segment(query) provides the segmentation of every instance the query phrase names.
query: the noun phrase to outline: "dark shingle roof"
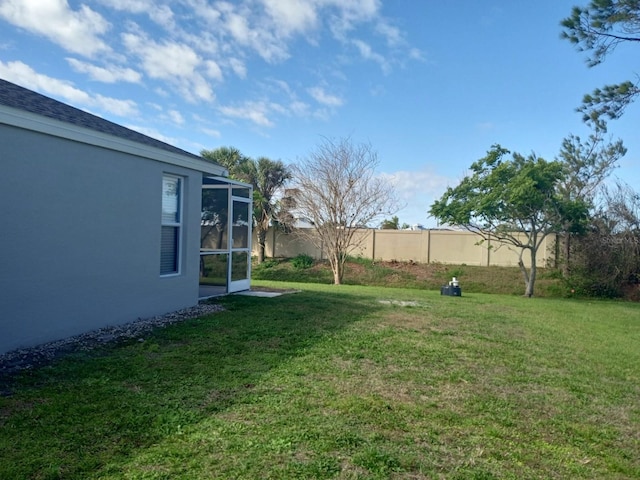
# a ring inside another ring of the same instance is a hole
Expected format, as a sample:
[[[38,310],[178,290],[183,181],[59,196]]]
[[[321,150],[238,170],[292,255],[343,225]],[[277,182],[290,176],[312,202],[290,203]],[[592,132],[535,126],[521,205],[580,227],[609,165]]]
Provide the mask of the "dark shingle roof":
[[[163,142],[71,106],[22,87],[0,78],[0,105],[4,105],[44,116],[56,120],[64,122],[156,148],[173,153],[203,160],[203,158]]]

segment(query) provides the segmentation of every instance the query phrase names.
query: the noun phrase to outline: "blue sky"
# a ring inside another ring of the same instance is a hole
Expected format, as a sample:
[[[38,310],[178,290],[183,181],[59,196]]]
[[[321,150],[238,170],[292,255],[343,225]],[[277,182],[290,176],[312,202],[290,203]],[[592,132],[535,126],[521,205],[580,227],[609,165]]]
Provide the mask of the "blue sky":
[[[623,45],[599,67],[587,68],[584,55],[560,38],[560,21],[570,14],[572,5],[585,5],[587,0],[540,0],[535,2],[510,0],[226,0],[0,0],[0,77],[196,153],[229,145],[252,157],[264,156],[290,164],[307,155],[324,138],[350,137],[355,142],[369,142],[378,155],[380,175],[388,176],[405,206],[398,214],[401,223],[436,225],[426,214],[432,202],[461,180],[469,166],[496,143],[523,154],[534,153],[553,160],[564,137],[571,133],[585,137],[590,133],[575,111],[585,93],[609,83],[638,78],[637,47]],[[629,151],[615,174],[637,190],[640,182],[639,104],[631,106],[622,119],[610,123],[609,133],[624,140]]]

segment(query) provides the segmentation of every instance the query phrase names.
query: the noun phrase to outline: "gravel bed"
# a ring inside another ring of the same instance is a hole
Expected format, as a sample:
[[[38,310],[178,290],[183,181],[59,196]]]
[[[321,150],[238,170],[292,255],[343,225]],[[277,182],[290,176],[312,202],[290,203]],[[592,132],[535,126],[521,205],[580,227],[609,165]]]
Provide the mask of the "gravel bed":
[[[65,354],[80,351],[88,351],[111,342],[128,339],[136,339],[141,342],[145,341],[143,336],[156,328],[162,327],[188,319],[195,318],[224,310],[221,305],[212,303],[201,303],[196,306],[169,313],[164,315],[138,320],[125,324],[114,326],[110,326],[75,336],[29,348],[19,349],[0,355],[0,390],[2,390],[2,379],[7,377],[17,372],[30,369],[47,364]]]

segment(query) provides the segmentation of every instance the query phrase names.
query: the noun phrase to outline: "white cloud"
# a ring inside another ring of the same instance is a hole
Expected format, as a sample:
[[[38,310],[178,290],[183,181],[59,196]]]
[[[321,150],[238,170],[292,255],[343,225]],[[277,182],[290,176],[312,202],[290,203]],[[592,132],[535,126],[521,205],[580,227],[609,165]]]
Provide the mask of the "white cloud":
[[[201,130],[200,131],[209,136],[216,138],[220,138],[221,136],[221,132],[217,130],[203,127],[199,129]]]
[[[343,105],[343,101],[339,96],[329,94],[321,87],[308,88],[308,92],[317,102],[327,106],[336,107]]]
[[[39,74],[26,64],[18,61],[4,63],[0,60],[0,77],[7,80],[27,88],[49,94],[56,95],[76,104],[87,104],[90,100],[90,96],[85,92],[75,87],[70,81],[56,79],[45,75]]]
[[[238,77],[242,79],[246,78],[247,73],[247,69],[245,64],[240,59],[236,58],[229,58],[228,61],[230,66],[232,70]]]
[[[291,88],[287,82],[283,80],[275,79],[273,79],[269,81],[278,88],[277,89],[282,91],[286,94],[293,97],[293,93]]]
[[[99,0],[101,4],[119,11],[123,11],[135,14],[147,14],[156,23],[168,29],[172,29],[175,25],[174,18],[174,13],[168,5],[158,5],[154,0]]]
[[[149,14],[150,18],[158,24],[170,29],[174,27],[174,18],[173,11],[166,5],[162,5],[150,9]]]
[[[115,83],[121,81],[133,83],[139,83],[143,76],[138,72],[130,68],[120,67],[114,65],[110,65],[106,68],[101,67],[69,57],[65,59],[76,72],[87,74],[91,79],[106,83]]]
[[[241,106],[224,106],[219,108],[219,111],[224,115],[231,118],[235,118],[247,120],[259,126],[266,127],[271,127],[275,124],[268,118],[268,106],[263,102],[247,102]]]
[[[229,2],[217,2],[215,5],[216,13],[220,17],[215,19],[215,27],[223,37],[230,37],[230,41],[226,42],[226,47],[233,50],[251,49],[269,63],[276,63],[288,58],[287,45],[278,39],[275,29],[257,12],[254,6],[247,2],[235,5]]]
[[[154,4],[148,0],[99,0],[100,3],[104,5],[112,8],[117,10],[126,11],[133,13],[142,13],[146,11]]]
[[[283,20],[282,13],[282,7],[274,3],[270,5],[260,4],[253,1],[233,2],[219,1],[212,4],[199,0],[188,0],[189,4],[194,10],[194,15],[203,23],[205,31],[216,32],[220,43],[220,48],[228,53],[236,52],[253,51],[269,63],[277,63],[285,60],[289,57],[287,40],[292,32],[292,28],[296,29],[302,27],[296,25],[299,20],[291,19]],[[303,0],[303,4],[309,3]]]
[[[211,60],[204,61],[206,72],[208,77],[219,81],[223,81],[223,75],[222,71],[220,67],[216,62]]]
[[[199,100],[203,100],[211,102],[215,99],[215,95],[210,85],[200,74],[194,73],[192,77],[181,81],[180,90],[184,98],[191,102],[195,102]]]
[[[374,61],[380,65],[384,73],[390,73],[390,66],[383,56],[373,51],[373,50],[369,44],[361,40],[353,40],[352,42],[356,47],[359,50],[360,54],[364,59]]]
[[[302,117],[303,116],[307,116],[309,113],[310,109],[309,105],[303,102],[299,101],[294,101],[289,105],[289,109],[294,115]]]
[[[428,219],[428,211],[432,203],[443,194],[447,187],[458,182],[454,179],[442,176],[430,170],[422,170],[420,171],[398,171],[390,173],[383,173],[379,175],[391,184],[394,188],[399,199],[405,206],[397,214],[401,223],[406,222],[410,224],[418,223],[427,226],[436,226],[436,221]]]
[[[175,110],[169,110],[168,113],[169,118],[176,124],[181,125],[183,125],[185,121],[182,115],[179,111]]]
[[[248,22],[249,15],[244,15],[236,13],[236,7],[229,3],[224,2],[219,4],[222,7],[221,10],[225,18],[224,18],[223,22],[226,26],[227,31],[240,43],[246,45],[250,45],[253,34]]]
[[[216,29],[221,20],[222,14],[218,6],[224,6],[224,2],[218,2],[215,4],[211,4],[206,0],[186,0],[185,2],[193,11],[194,17],[201,19],[202,22],[208,25],[213,29]]]
[[[382,3],[378,0],[324,0],[324,4],[338,9],[338,13],[332,16],[330,27],[336,39],[345,40],[349,32],[353,29],[355,24],[366,22],[375,18],[379,13]]]
[[[451,178],[445,177],[429,170],[424,170],[420,171],[398,171],[390,173],[382,173],[381,176],[391,183],[394,187],[400,198],[406,201],[416,198],[418,196],[430,198],[438,197],[442,195],[448,186],[456,182],[456,180]]]
[[[145,71],[153,78],[160,78],[185,77],[191,75],[201,62],[196,52],[189,46],[172,41],[166,40],[161,44],[149,39],[135,34],[125,33],[122,38],[126,48],[133,54],[139,57],[142,61],[142,65]]]
[[[318,119],[316,120],[328,121],[331,117],[331,112],[326,108],[319,108],[314,111],[313,112],[313,118]]]
[[[386,38],[387,42],[390,46],[398,46],[404,43],[404,39],[402,33],[398,28],[391,25],[384,21],[380,21],[376,26],[376,31],[380,34]]]
[[[409,49],[403,31],[382,15],[382,0],[19,0],[0,0],[0,15],[18,26],[49,38],[76,53],[65,60],[73,70],[93,80],[108,83],[144,83],[148,93],[163,97],[174,109],[178,96],[194,104],[215,102],[215,87],[226,80],[246,79],[260,70],[259,89],[268,77],[282,75],[263,70],[256,60],[273,64],[286,61],[294,51],[295,42],[318,44],[332,34],[341,42],[342,56],[346,53],[381,66],[385,74],[397,63],[389,52],[397,54],[401,45],[408,57]],[[327,119],[347,100],[336,92],[344,91],[326,87],[331,84],[320,77],[316,87],[305,89],[306,78],[290,85],[283,82],[280,91],[272,88],[260,97],[247,97],[255,83],[242,82],[246,98],[260,99],[246,102],[240,96],[225,100],[219,110],[224,120],[242,119],[262,127],[272,127],[276,119],[281,115]],[[89,95],[68,82],[65,90],[92,97],[93,106],[86,99],[83,104],[122,112],[135,108],[135,103]],[[78,54],[96,57],[97,53],[108,53],[84,62]],[[235,96],[238,89],[231,85],[224,91]],[[336,76],[345,72],[334,71],[331,85],[336,83]],[[345,75],[339,81],[347,82],[349,78]]]
[[[179,142],[174,138],[170,137],[163,134],[154,129],[143,126],[135,125],[126,125],[126,128],[136,131],[142,134],[156,139],[171,145],[175,145]]]
[[[108,31],[110,25],[102,16],[85,5],[81,5],[78,10],[72,10],[66,0],[3,0],[0,4],[0,16],[10,23],[36,34],[41,35],[71,52],[85,56],[92,57],[99,53],[110,51],[110,47],[101,39],[101,35]]]
[[[424,61],[426,60],[425,56],[423,52],[417,48],[411,48],[409,51],[409,58],[414,59],[412,60]]]
[[[294,33],[303,33],[316,28],[318,23],[318,13],[313,2],[305,0],[261,0],[268,14],[271,18],[274,24],[278,26],[278,31],[284,36],[288,36]]]
[[[170,95],[168,91],[160,87],[156,87],[154,90],[157,95],[164,98],[168,98]]]
[[[97,94],[91,103],[105,111],[112,113],[121,117],[129,117],[138,115],[138,111],[136,103],[131,100],[122,100],[104,96],[99,94]]]
[[[75,107],[94,108],[99,108],[107,112],[124,117],[130,117],[138,114],[137,104],[131,100],[122,100],[100,95],[93,96],[86,92],[75,87],[71,82],[50,77],[36,72],[29,66],[19,61],[4,63],[0,60],[0,77],[35,91],[43,92],[51,96],[62,98],[67,102]]]
[[[140,58],[144,70],[151,78],[164,80],[175,87],[186,100],[193,102],[201,100],[208,101],[213,101],[215,96],[211,87],[204,78],[198,69],[209,67],[192,48],[184,44],[168,40],[158,43],[145,37],[131,33],[126,33],[122,36],[125,46],[131,54]]]

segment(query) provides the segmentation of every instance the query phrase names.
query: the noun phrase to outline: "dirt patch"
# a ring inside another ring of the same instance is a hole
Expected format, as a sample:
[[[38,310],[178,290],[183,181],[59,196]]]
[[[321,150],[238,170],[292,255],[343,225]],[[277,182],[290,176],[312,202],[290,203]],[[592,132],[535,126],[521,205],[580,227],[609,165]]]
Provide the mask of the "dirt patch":
[[[623,299],[636,302],[640,302],[640,284],[635,284],[629,285],[623,288]]]
[[[446,266],[442,264],[422,264],[410,261],[409,262],[389,261],[377,263],[381,266],[392,269],[398,272],[402,272],[410,275],[419,281],[434,281],[441,280],[451,266]]]

